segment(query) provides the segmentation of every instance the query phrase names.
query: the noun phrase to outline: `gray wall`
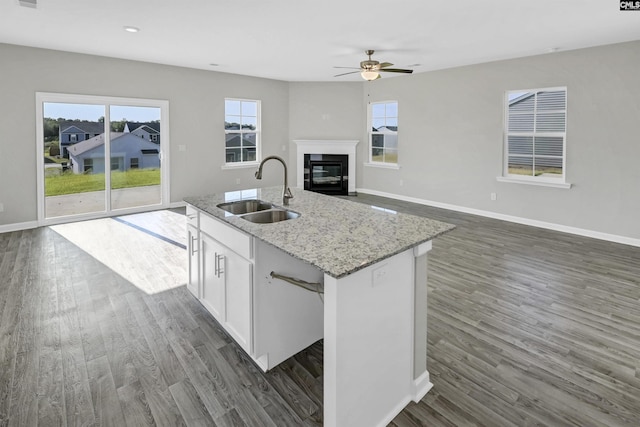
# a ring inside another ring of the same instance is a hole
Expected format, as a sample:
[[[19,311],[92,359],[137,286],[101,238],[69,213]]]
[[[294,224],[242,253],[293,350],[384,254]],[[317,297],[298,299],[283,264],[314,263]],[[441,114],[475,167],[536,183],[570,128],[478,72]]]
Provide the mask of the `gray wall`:
[[[640,41],[483,64],[380,80],[366,85],[363,101],[399,100],[399,156],[400,170],[366,168],[357,187],[436,202],[604,233],[640,239],[640,99],[638,76],[640,69]],[[570,190],[499,182],[495,178],[502,173],[503,131],[503,98],[506,90],[566,86],[568,95],[567,130],[567,181],[574,185]],[[497,201],[490,201],[491,192],[497,193]]]
[[[224,97],[233,97],[257,99],[262,100],[262,113],[263,155],[282,154],[281,146],[288,147],[289,105],[288,83],[279,81],[138,62],[0,44],[0,160],[0,203],[4,203],[4,212],[0,212],[0,225],[36,221],[36,157],[35,92],[47,92],[157,99],[167,99],[170,105],[171,169],[171,202],[179,202],[186,196],[255,186],[254,169],[220,170],[224,160]],[[262,186],[280,183],[282,172],[275,167],[266,168]],[[178,152],[178,144],[187,145],[187,152]]]
[[[339,140],[361,140],[357,147],[362,153],[366,153],[366,138],[364,141],[362,133],[366,126],[366,112],[362,104],[362,93],[363,87],[361,83],[347,82],[323,82],[307,83],[291,82],[290,87],[290,108],[289,119],[291,140],[326,140],[330,139]],[[295,180],[297,167],[296,162],[296,147],[292,142],[289,162],[291,169],[292,185],[296,185]],[[359,163],[356,182],[360,181],[362,168]],[[363,158],[358,151],[358,158]]]
[[[253,170],[222,171],[223,121],[224,97],[243,97],[263,100],[263,155],[276,154],[283,156],[294,166],[293,139],[360,139],[357,184],[359,188],[555,224],[640,239],[640,166],[640,86],[636,80],[640,68],[640,41],[382,79],[374,82],[292,83],[174,67],[13,46],[0,44],[0,118],[0,184],[0,200],[6,211],[0,214],[0,225],[36,220],[35,91],[165,99],[170,101],[171,169],[171,200],[178,203],[184,196],[254,186]],[[502,167],[503,94],[508,90],[566,85],[568,91],[567,180],[575,186],[569,190],[496,182]],[[400,115],[400,170],[390,170],[361,166],[366,156],[366,102],[398,99]],[[282,172],[276,165],[265,168],[265,184],[279,184]],[[187,152],[177,152],[177,144],[187,144]],[[497,193],[498,201],[490,201],[491,192]],[[295,167],[291,168],[291,181],[295,183]],[[6,185],[19,179],[21,186]]]

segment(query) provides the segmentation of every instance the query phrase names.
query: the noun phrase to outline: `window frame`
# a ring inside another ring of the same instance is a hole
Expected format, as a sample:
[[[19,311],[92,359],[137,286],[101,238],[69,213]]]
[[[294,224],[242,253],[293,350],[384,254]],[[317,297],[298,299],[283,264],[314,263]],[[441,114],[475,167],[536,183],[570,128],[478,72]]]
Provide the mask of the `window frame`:
[[[502,176],[497,177],[498,181],[505,182],[510,182],[564,188],[570,188],[572,185],[566,182],[566,168],[568,101],[568,91],[566,86],[508,90],[504,92],[503,124],[503,159]],[[536,157],[540,158],[551,157],[543,155],[536,155],[535,150],[535,137],[562,137],[562,174],[556,177],[550,176],[535,176],[535,161]],[[564,131],[542,131],[536,130],[536,121],[538,117],[538,93],[545,92],[557,92],[559,91],[564,92],[565,103],[564,110],[550,110],[547,112],[558,112],[562,111],[564,114]],[[533,131],[509,131],[510,106],[509,101],[509,96],[514,93],[534,93],[536,97],[533,110]],[[509,136],[514,136],[533,137],[532,155],[531,153],[533,175],[514,174],[509,172]]]
[[[261,100],[242,98],[224,97],[224,115],[225,123],[228,115],[226,109],[226,101],[252,102],[256,104],[256,130],[243,130],[241,125],[239,130],[224,129],[224,162],[222,168],[225,169],[230,169],[248,167],[253,167],[259,165],[262,157],[261,152],[262,145],[261,140]],[[242,141],[242,139],[244,134],[256,134],[256,140],[255,145],[256,151],[255,160],[246,160],[231,162],[227,162],[227,134],[239,134]],[[242,109],[239,116],[242,123]]]
[[[372,101],[368,103],[367,114],[367,124],[368,146],[368,163],[365,163],[366,166],[372,166],[393,169],[399,169],[399,151],[398,130],[395,131],[396,141],[396,162],[391,162],[377,161],[373,159],[373,141],[374,135],[388,135],[383,132],[373,131],[373,109],[374,105],[385,104],[396,104],[396,116],[387,116],[385,111],[385,119],[388,117],[395,117],[396,121],[396,126],[398,129],[399,120],[399,102],[396,100],[383,100],[381,101]],[[382,151],[384,152],[389,149],[383,143]]]

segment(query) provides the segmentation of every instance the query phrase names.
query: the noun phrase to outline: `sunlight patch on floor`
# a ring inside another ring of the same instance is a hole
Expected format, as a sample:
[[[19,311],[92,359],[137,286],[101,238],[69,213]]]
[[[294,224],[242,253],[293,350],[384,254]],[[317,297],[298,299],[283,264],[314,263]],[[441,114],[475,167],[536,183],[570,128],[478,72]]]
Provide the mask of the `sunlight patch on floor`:
[[[141,290],[148,294],[153,294],[187,284],[187,254],[185,249],[125,224],[110,218],[93,220],[52,226],[50,228],[83,250]],[[181,243],[185,240],[185,219],[183,215],[169,211],[157,211],[146,214],[138,214],[133,218],[126,216],[120,217],[150,231]]]

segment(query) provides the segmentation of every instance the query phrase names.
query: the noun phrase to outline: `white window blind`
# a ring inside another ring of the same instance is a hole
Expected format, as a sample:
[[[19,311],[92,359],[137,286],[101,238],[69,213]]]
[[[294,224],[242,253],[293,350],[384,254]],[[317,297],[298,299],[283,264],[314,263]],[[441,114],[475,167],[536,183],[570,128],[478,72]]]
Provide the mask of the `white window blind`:
[[[564,180],[565,172],[566,112],[566,88],[553,88],[522,91],[512,91],[507,93],[506,132],[505,140],[506,144],[505,176],[526,176],[537,178]]]

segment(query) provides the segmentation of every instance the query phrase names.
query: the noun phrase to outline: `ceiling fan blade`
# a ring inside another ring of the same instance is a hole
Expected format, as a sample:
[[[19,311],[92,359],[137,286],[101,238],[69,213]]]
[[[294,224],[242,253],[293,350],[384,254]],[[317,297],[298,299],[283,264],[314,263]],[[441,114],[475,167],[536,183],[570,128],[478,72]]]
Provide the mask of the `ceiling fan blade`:
[[[334,66],[333,68],[351,69],[360,69],[360,67],[348,67]]]
[[[387,68],[385,69],[381,69],[378,71],[383,72],[389,72],[402,73],[406,73],[408,74],[413,73],[413,70],[407,69],[400,69],[396,68],[392,69],[391,68]]]
[[[393,64],[388,62],[384,62],[379,64],[379,68],[384,68],[389,67],[395,65]]]
[[[352,74],[358,73],[361,71],[351,71],[353,72],[348,72],[336,75],[333,76],[336,77]]]

